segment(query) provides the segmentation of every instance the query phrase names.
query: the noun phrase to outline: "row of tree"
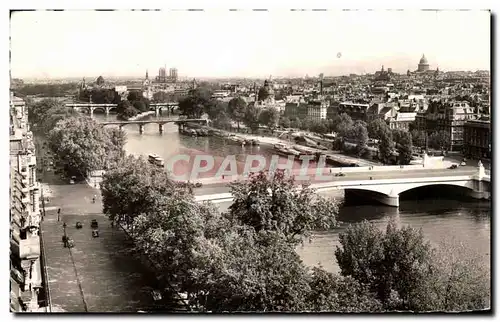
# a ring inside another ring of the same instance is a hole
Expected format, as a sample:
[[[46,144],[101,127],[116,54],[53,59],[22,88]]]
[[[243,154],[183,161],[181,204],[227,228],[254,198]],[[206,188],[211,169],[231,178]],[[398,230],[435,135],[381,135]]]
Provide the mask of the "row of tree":
[[[126,140],[125,134],[122,130],[114,128],[105,128],[89,117],[78,113],[54,100],[49,99],[36,103],[28,103],[28,118],[34,129],[47,140],[48,145],[54,156],[54,162],[67,177],[75,176],[80,177],[85,177],[89,171],[113,168],[124,155],[124,147]]]
[[[14,91],[16,96],[23,97],[34,95],[45,97],[62,97],[68,95],[72,95],[76,93],[78,87],[78,83],[64,83],[60,84],[27,84],[17,87]]]
[[[265,173],[254,174],[249,181],[233,183],[231,187],[234,200],[227,213],[220,213],[212,203],[197,203],[188,187],[172,182],[166,173],[150,166],[146,160],[130,156],[117,167],[107,172],[102,185],[104,212],[112,219],[122,218],[130,224],[137,251],[150,257],[159,268],[160,278],[180,292],[187,293],[189,304],[197,310],[218,312],[225,311],[311,311],[366,312],[394,310],[434,311],[483,309],[489,307],[489,274],[474,257],[450,257],[449,249],[444,253],[431,247],[420,231],[408,227],[399,229],[391,222],[385,233],[366,222],[350,227],[340,235],[340,246],[333,253],[341,270],[340,276],[318,267],[311,269],[303,264],[295,249],[316,230],[335,228],[338,202],[320,197],[311,188],[298,186],[281,172],[269,176]]]

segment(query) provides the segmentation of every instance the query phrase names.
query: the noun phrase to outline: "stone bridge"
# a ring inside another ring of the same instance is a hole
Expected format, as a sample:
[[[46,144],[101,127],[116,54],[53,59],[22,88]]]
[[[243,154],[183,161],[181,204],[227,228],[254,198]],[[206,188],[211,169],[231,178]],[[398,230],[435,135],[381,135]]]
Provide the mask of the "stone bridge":
[[[311,184],[310,187],[315,189],[318,192],[325,192],[335,190],[344,190],[347,196],[353,194],[363,195],[363,196],[389,206],[399,207],[399,197],[401,193],[414,189],[422,187],[439,185],[446,186],[455,186],[463,188],[467,195],[476,199],[490,199],[491,195],[491,186],[489,174],[485,173],[484,167],[474,168],[457,173],[453,170],[445,169],[424,170],[395,174],[391,171],[381,172],[374,177],[361,173],[354,175],[350,178],[350,174],[344,177],[333,177],[330,181]],[[215,203],[230,202],[233,198],[230,192],[226,191],[220,193],[196,195],[196,200],[201,202],[204,201],[211,201]]]
[[[185,123],[192,122],[197,123],[201,123],[207,125],[208,119],[175,119],[171,119],[141,120],[117,121],[112,121],[102,122],[98,123],[105,126],[110,125],[115,125],[121,128],[126,125],[131,124],[137,124],[139,127],[139,132],[141,135],[144,131],[144,126],[147,124],[158,124],[159,133],[163,133],[164,129],[164,125],[167,123],[176,123],[181,126]]]
[[[94,111],[99,110],[103,112],[107,115],[113,110],[116,110],[118,104],[106,104],[84,103],[69,103],[64,105],[77,111],[88,113],[92,118]],[[162,114],[162,109],[168,109],[170,113],[178,106],[178,102],[168,102],[164,103],[150,103],[150,110],[154,110],[157,116]]]

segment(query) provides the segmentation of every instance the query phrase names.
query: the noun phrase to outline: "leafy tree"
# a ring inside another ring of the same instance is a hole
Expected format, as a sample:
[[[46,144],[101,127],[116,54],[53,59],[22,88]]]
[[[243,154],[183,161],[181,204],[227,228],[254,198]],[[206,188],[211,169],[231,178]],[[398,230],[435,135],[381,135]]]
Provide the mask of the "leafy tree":
[[[246,111],[247,105],[245,101],[240,97],[235,97],[229,101],[227,110],[229,114],[229,115],[233,120],[237,122],[238,130],[240,129],[240,124],[244,119]]]
[[[133,101],[133,105],[136,110],[140,112],[145,112],[149,110],[149,108],[148,108],[143,100]]]
[[[125,100],[120,102],[117,106],[117,113],[119,118],[125,119],[129,119],[129,118],[137,115],[138,113],[137,109],[127,100]]]
[[[251,105],[248,105],[244,120],[243,121],[246,126],[246,127],[250,128],[252,132],[255,132],[259,127],[259,116],[260,112],[258,108],[256,108],[253,104],[249,104]]]
[[[258,101],[262,101],[268,99],[270,95],[268,89],[264,88],[266,87],[261,87],[258,92],[257,98],[258,96]]]
[[[407,165],[411,163],[413,149],[412,138],[411,134],[408,132],[403,131],[399,134],[399,138],[397,146],[397,150],[399,154],[399,163],[402,165]]]
[[[445,131],[439,131],[432,133],[428,138],[429,146],[435,149],[439,149],[443,151],[448,150],[451,144],[450,134]]]
[[[131,91],[130,91],[127,97],[127,100],[132,103],[136,101],[141,101],[143,97],[143,96],[142,92],[135,90]]]
[[[177,185],[169,179],[167,173],[161,169],[152,165],[143,158],[137,158],[133,156],[128,156],[120,161],[119,165],[105,173],[101,186],[101,190],[103,198],[103,212],[113,219],[118,216],[124,215],[129,218],[133,218],[139,214],[157,211],[162,208],[168,195],[172,194]],[[116,142],[120,138],[115,138]]]
[[[302,263],[293,246],[275,234],[256,233],[251,227],[242,227],[238,229],[232,229],[222,237],[211,241],[209,249],[205,257],[207,262],[203,267],[210,267],[209,271],[204,270],[204,274],[200,276],[198,289],[202,289],[197,298],[207,310],[216,312],[233,311],[267,312],[280,311],[288,312],[293,311],[303,311],[308,309],[307,296],[309,292],[309,278],[306,267]]]
[[[310,236],[310,231],[314,229],[328,229],[336,225],[336,218],[338,207],[336,200],[324,198],[316,194],[314,190],[304,186],[301,188],[295,183],[293,178],[287,178],[283,171],[277,170],[270,178],[263,172],[251,175],[246,182],[238,182],[231,184],[231,190],[234,200],[229,209],[231,216],[246,225],[253,227],[257,233],[264,231],[273,231],[282,235],[291,243],[295,244]]]
[[[388,131],[388,126],[386,122],[382,119],[381,118],[377,118],[369,123],[367,127],[369,137],[375,139],[380,140],[386,131]]]
[[[43,122],[40,126],[40,128],[43,132],[46,136],[49,132],[49,131],[53,129],[59,121],[69,118],[79,116],[78,112],[70,108],[68,108],[59,104],[51,108],[46,112],[46,116],[43,118]]]
[[[308,306],[311,311],[324,312],[344,312],[348,313],[357,312],[368,312],[372,313],[382,310],[382,305],[368,289],[353,278],[349,276],[345,277],[341,277],[335,274],[326,271],[318,267],[313,267],[310,285],[310,293],[308,296]]]
[[[348,136],[348,133],[352,126],[353,126],[353,122],[351,118],[348,114],[344,113],[342,113],[334,118],[334,122],[336,131],[339,135],[343,137]]]
[[[387,129],[380,133],[379,146],[378,144],[379,154],[379,159],[383,162],[387,164],[389,163],[394,151],[394,143],[392,138],[392,134],[388,128]]]
[[[392,221],[388,224],[385,234],[380,231],[367,221],[350,227],[343,233],[339,235],[341,247],[337,247],[335,254],[343,276],[350,276],[362,285],[366,285],[370,291],[374,292],[386,310],[404,310],[427,311],[459,309],[480,309],[488,307],[489,295],[486,271],[477,266],[477,262],[466,256],[463,260],[454,259],[450,261],[450,255],[455,253],[443,249],[439,252],[432,248],[429,243],[425,241],[421,231],[408,227],[397,229]]]
[[[426,145],[426,135],[425,131],[420,131],[415,129],[410,132],[412,137],[412,141],[416,146],[423,147]]]
[[[356,121],[348,133],[349,138],[356,144],[356,152],[357,156],[362,156],[367,148],[368,136],[368,132],[365,123]]]
[[[211,91],[208,89],[203,87],[199,87],[190,91],[188,96],[184,98],[179,101],[179,109],[184,116],[199,118],[204,112],[208,113],[215,103],[215,102],[211,97]]]
[[[43,123],[45,117],[47,117],[49,110],[55,107],[63,107],[57,100],[53,99],[45,99],[41,101],[33,104],[27,105],[28,111],[28,119],[31,124],[36,126]]]
[[[186,194],[181,190],[173,189],[168,197],[162,197],[162,205],[154,208],[150,206],[134,219],[134,230],[133,234],[136,248],[139,252],[149,257],[161,272],[159,278],[179,291],[188,294],[188,301],[192,302],[193,294],[199,294],[199,276],[209,268],[205,250],[209,244],[204,232],[211,229],[205,228],[208,217],[213,217],[217,216],[215,207],[208,205],[197,203],[192,195]]]
[[[280,126],[284,128],[290,128],[291,126],[291,122],[289,118],[285,117],[281,117],[279,123]]]
[[[273,108],[268,108],[263,110],[262,110],[260,114],[258,119],[259,123],[266,126],[273,131],[276,127],[278,123],[279,119],[279,112],[277,109]]]
[[[48,143],[56,159],[56,163],[62,164],[64,173],[68,176],[76,176],[85,177],[89,171],[97,170],[106,168],[111,156],[119,155],[123,149],[123,146],[115,145],[117,142],[112,142],[109,131],[89,117],[80,116],[63,119],[57,122],[56,126],[48,133]],[[115,153],[110,153],[113,151],[118,151]]]

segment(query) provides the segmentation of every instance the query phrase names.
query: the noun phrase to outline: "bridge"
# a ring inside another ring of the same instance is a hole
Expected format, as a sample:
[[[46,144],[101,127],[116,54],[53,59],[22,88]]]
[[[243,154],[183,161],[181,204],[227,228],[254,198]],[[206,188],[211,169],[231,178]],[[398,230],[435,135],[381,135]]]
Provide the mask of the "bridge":
[[[401,171],[389,170],[349,172],[343,176],[332,176],[326,181],[316,181],[309,186],[315,189],[318,193],[344,189],[346,198],[350,198],[355,195],[367,198],[389,206],[399,207],[399,198],[400,194],[417,188],[440,185],[462,187],[467,196],[477,199],[491,199],[491,191],[490,175],[486,173],[484,167],[466,167],[453,170],[445,168],[435,169],[411,169],[407,171]],[[226,184],[214,184],[195,189],[195,197],[198,202],[209,201],[217,203],[231,202],[233,198]]]
[[[118,104],[106,104],[84,103],[69,103],[64,105],[66,106],[80,112],[82,111],[88,113],[92,118],[94,111],[98,110],[103,111],[107,116],[112,110],[116,110]],[[150,103],[150,110],[154,110],[157,116],[161,115],[164,108],[169,110],[170,114],[178,105],[178,102],[167,102],[163,103]]]
[[[126,125],[131,124],[137,124],[139,127],[139,132],[141,135],[144,131],[144,126],[147,124],[158,124],[159,132],[163,134],[164,128],[165,123],[176,123],[180,126],[183,126],[184,123],[192,122],[197,123],[202,123],[207,125],[208,121],[207,119],[181,119],[175,118],[177,119],[167,119],[139,120],[117,121],[113,121],[99,122],[104,126],[111,125],[115,125],[121,128]]]

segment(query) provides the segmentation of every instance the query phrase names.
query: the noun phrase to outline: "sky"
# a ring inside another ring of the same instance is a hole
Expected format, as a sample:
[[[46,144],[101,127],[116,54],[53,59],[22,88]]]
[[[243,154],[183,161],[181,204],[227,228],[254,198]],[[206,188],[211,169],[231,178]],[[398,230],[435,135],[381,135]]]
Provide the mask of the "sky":
[[[431,69],[450,70],[490,70],[490,13],[486,11],[418,11],[414,10],[394,11],[343,11],[339,10],[319,11],[297,11],[273,10],[257,12],[248,10],[235,11],[210,9],[202,12],[190,11],[34,11],[16,12],[11,15],[10,33],[11,41],[11,75],[17,78],[38,78],[143,76],[148,69],[150,77],[157,75],[160,67],[177,68],[180,77],[292,77],[315,76],[323,72],[327,76],[336,76],[351,73],[373,73],[383,66],[401,73],[415,69],[423,53],[427,57]]]

